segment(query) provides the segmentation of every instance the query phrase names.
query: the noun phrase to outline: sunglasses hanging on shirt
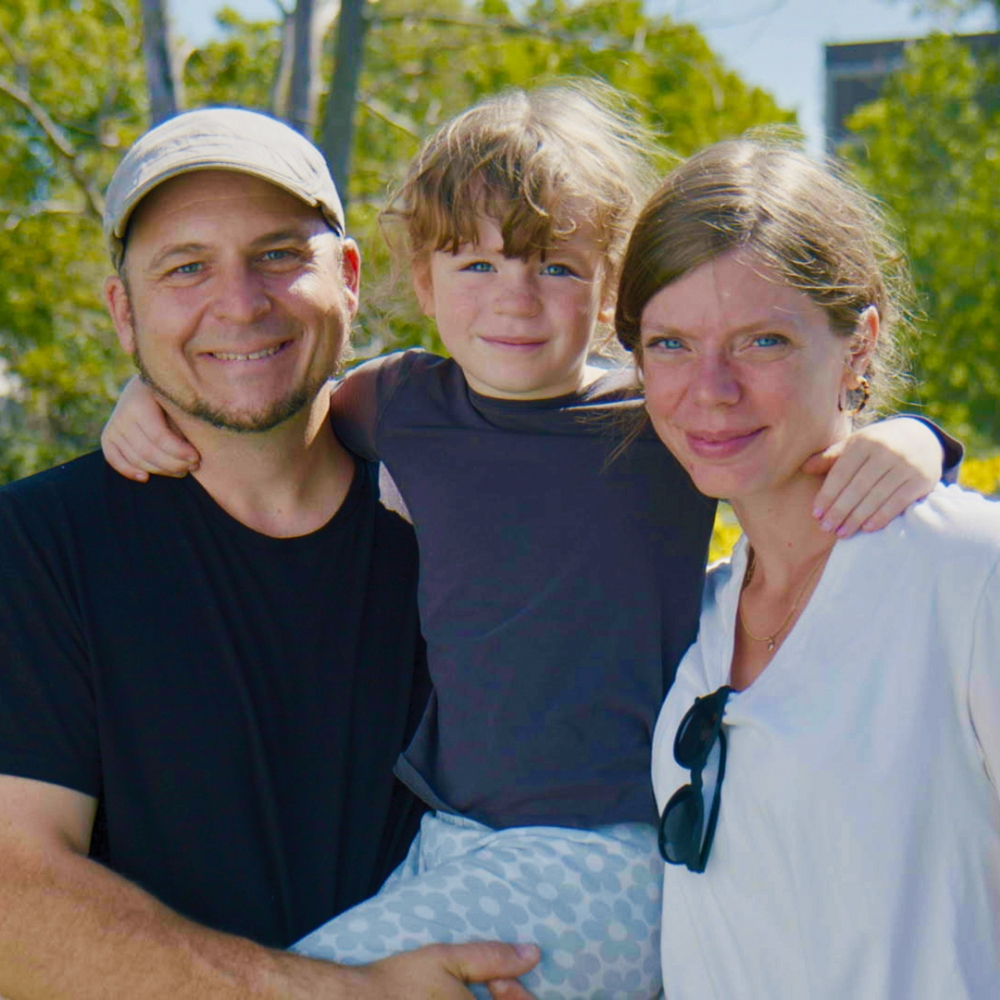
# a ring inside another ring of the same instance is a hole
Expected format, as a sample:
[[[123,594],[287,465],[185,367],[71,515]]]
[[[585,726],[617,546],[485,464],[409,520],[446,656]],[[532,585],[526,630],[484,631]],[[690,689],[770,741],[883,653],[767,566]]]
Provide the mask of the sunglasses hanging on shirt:
[[[704,872],[715,834],[726,761],[727,743],[722,724],[725,704],[734,688],[723,686],[713,693],[697,698],[680,722],[674,743],[674,757],[678,765],[691,771],[691,781],[673,794],[663,810],[659,827],[659,850],[664,860],[670,864],[685,865],[691,872]],[[705,821],[702,774],[717,740],[720,746],[718,768],[707,825]]]

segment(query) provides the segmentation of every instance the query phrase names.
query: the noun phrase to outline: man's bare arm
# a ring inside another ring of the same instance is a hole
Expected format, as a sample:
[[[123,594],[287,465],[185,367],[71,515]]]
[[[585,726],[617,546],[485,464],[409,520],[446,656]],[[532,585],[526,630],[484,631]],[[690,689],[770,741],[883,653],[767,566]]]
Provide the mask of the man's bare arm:
[[[182,918],[141,889],[86,857],[97,804],[91,797],[54,785],[0,774],[0,995],[35,1000],[218,1000],[258,998],[262,1000],[405,1000],[469,1000],[463,981],[500,980],[490,989],[505,1000],[530,1000],[530,995],[512,980],[536,964],[537,950],[521,954],[512,946],[492,943],[428,947],[363,967],[337,966],[265,948],[244,939],[213,931]]]

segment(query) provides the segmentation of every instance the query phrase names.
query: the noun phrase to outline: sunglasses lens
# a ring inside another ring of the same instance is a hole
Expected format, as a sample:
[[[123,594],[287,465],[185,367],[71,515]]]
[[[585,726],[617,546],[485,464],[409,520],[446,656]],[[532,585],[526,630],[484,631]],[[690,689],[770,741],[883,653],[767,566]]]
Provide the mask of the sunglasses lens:
[[[690,769],[704,763],[716,737],[721,709],[714,699],[705,698],[696,702],[684,717],[675,739],[674,752],[677,763],[682,767]]]
[[[703,822],[703,807],[702,798],[689,784],[676,791],[665,807],[661,821],[659,833],[659,844],[661,855],[668,863],[686,865],[696,863],[699,856]]]

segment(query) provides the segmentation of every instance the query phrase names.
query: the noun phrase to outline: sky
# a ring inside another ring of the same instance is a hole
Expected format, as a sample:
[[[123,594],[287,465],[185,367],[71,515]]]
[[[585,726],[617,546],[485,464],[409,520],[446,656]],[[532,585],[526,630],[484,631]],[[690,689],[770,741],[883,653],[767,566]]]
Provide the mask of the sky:
[[[699,27],[716,53],[746,81],[771,92],[782,106],[796,109],[810,148],[818,152],[822,149],[823,77],[823,44],[828,43],[908,38],[922,35],[935,26],[948,27],[940,21],[912,15],[913,0],[646,0],[650,13],[669,13],[675,20],[693,22]],[[196,44],[212,35],[214,11],[225,5],[234,7],[250,17],[273,18],[277,0],[169,0],[175,32]],[[990,14],[985,10],[959,21],[956,28],[963,32],[993,30]]]

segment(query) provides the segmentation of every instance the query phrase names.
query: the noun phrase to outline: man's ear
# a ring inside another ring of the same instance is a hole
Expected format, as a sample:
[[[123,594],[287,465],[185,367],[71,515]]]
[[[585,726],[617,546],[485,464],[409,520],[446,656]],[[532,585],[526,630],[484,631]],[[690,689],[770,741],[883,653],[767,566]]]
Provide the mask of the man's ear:
[[[430,259],[427,255],[414,260],[411,266],[411,280],[413,289],[421,309],[425,316],[431,319],[435,318],[433,284]]]
[[[347,297],[351,317],[355,316],[358,310],[359,302],[360,275],[361,263],[359,248],[353,239],[346,238],[342,241],[341,252],[341,272],[344,289]]]
[[[131,302],[124,280],[117,274],[108,277],[105,282],[104,293],[107,307],[115,327],[120,345],[125,352],[131,355],[135,353],[135,334]]]

